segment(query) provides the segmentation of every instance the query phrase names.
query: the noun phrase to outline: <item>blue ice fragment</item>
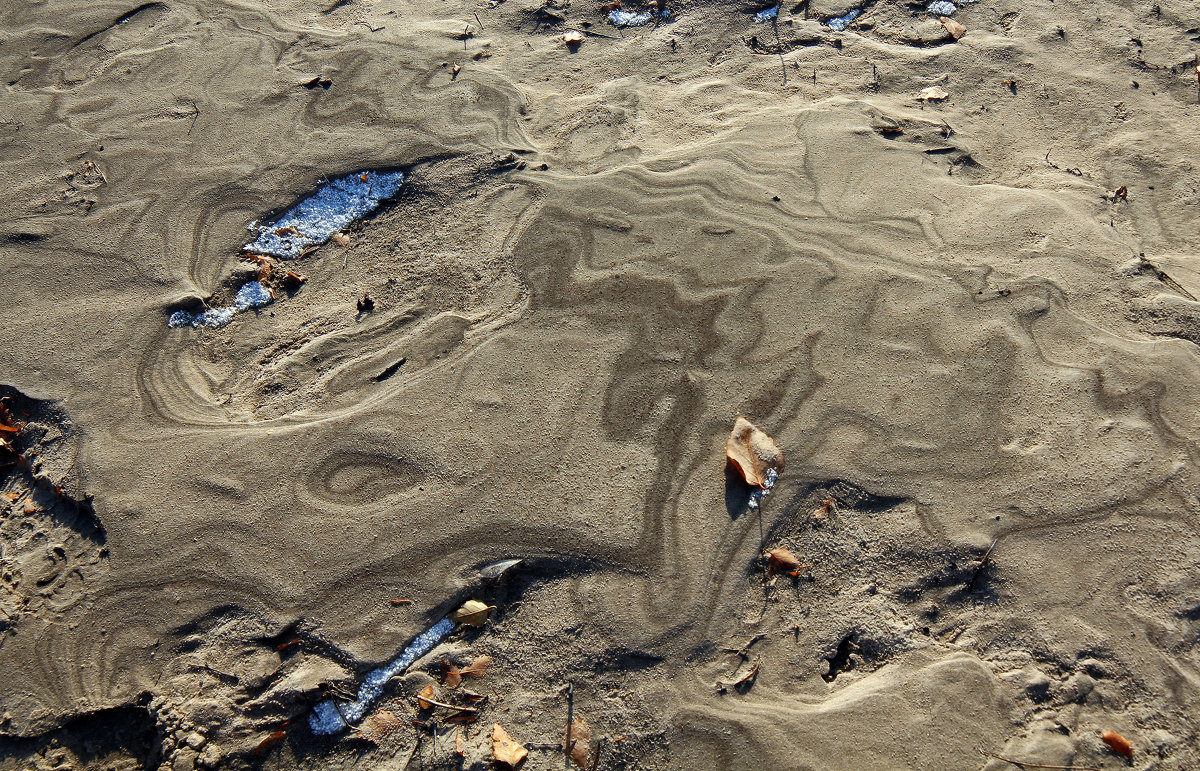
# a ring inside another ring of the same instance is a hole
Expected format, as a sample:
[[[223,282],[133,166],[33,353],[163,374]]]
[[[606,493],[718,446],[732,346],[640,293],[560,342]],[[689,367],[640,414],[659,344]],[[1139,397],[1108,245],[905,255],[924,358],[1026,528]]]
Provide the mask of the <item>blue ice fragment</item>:
[[[839,17],[831,18],[827,23],[830,28],[836,31],[843,31],[847,26],[861,15],[861,9],[853,9]]]
[[[386,682],[409,667],[415,661],[426,654],[454,628],[454,622],[448,615],[420,634],[402,651],[398,657],[385,666],[371,671],[365,678],[354,700],[338,704],[326,699],[315,706],[309,717],[309,725],[314,734],[327,735],[339,733],[360,719],[380,695]]]
[[[251,281],[243,285],[239,290],[235,298],[235,305],[238,310],[261,307],[272,302],[273,297],[269,289],[258,281]]]
[[[935,0],[929,3],[926,10],[931,14],[942,16],[952,16],[958,8],[955,4],[946,0]]]
[[[272,302],[273,298],[269,290],[258,281],[250,281],[243,285],[236,294],[234,306],[230,307],[207,309],[201,313],[195,314],[182,310],[176,311],[168,317],[168,327],[177,328],[185,326],[217,328],[229,323],[237,312],[262,306]]]
[[[653,14],[647,11],[635,13],[618,9],[611,11],[607,18],[611,24],[618,27],[637,26],[642,26],[657,18],[665,20],[670,18],[671,14],[670,10],[664,10],[657,14]]]
[[[755,15],[754,20],[758,23],[766,23],[774,20],[777,18],[779,10],[779,4],[770,8],[762,10]]]
[[[335,233],[374,211],[386,200],[394,196],[403,182],[404,174],[400,171],[383,172],[365,171],[351,174],[327,182],[311,195],[302,200],[272,223],[250,228],[258,230],[258,239],[242,247],[245,251],[261,254],[269,254],[284,258],[298,257],[308,247],[323,243]]]

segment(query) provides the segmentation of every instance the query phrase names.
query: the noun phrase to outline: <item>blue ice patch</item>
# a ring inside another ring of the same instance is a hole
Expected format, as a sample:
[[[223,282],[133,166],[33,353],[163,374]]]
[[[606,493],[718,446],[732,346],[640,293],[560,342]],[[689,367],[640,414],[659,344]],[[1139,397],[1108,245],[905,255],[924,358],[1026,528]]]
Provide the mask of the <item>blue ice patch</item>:
[[[664,20],[670,18],[671,12],[665,9],[658,14],[653,14],[646,11],[635,13],[618,9],[612,11],[608,16],[609,22],[614,26],[620,27],[637,26],[642,26],[657,18]]]
[[[309,726],[314,734],[329,735],[339,733],[360,720],[381,694],[384,686],[388,680],[407,669],[411,664],[424,655],[453,630],[455,623],[448,615],[419,635],[390,663],[369,673],[360,687],[355,700],[338,703],[331,700],[325,700],[315,705],[309,716]]]
[[[771,8],[765,9],[757,13],[754,17],[755,22],[760,23],[766,23],[774,20],[777,18],[779,10],[779,4]]]
[[[842,16],[829,19],[827,25],[832,29],[836,31],[842,31],[852,22],[859,17],[862,13],[861,9],[853,9]]]
[[[212,308],[196,314],[183,310],[176,311],[168,317],[168,327],[177,328],[186,326],[215,328],[223,326],[231,321],[237,312],[266,305],[273,301],[272,293],[258,281],[250,281],[240,287],[235,298],[233,306],[221,308]]]
[[[309,247],[324,243],[334,234],[377,209],[384,201],[394,196],[403,182],[404,174],[400,171],[383,172],[362,171],[329,181],[294,206],[275,221],[266,225],[252,225],[250,229],[258,231],[258,239],[242,247],[244,251],[286,258],[298,257]]]

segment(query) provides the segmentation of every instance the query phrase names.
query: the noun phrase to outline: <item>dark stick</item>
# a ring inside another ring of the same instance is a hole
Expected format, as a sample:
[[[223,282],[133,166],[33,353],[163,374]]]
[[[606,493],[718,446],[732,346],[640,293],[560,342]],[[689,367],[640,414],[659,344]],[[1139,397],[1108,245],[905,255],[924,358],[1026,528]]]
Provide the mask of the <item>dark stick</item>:
[[[998,542],[999,538],[995,538],[984,554],[966,587],[966,591],[970,592],[974,590],[976,584],[989,562],[992,553]]]
[[[563,746],[564,752],[564,767],[569,770],[571,766],[572,735],[573,721],[573,683],[568,682],[568,708],[567,723],[565,739]]]
[[[473,11],[473,14],[479,24],[481,32],[482,30],[483,32],[484,28],[484,27],[477,14],[478,13]]]

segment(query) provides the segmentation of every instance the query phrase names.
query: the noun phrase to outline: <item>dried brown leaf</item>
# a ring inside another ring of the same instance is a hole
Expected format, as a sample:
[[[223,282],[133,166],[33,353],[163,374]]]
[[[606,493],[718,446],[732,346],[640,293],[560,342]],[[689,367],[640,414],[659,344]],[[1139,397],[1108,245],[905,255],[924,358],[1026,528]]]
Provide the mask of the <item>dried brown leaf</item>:
[[[952,19],[944,16],[939,18],[940,22],[955,41],[961,39],[966,33],[966,27]]]
[[[564,751],[577,766],[586,769],[590,768],[592,751],[591,742],[591,729],[582,718],[576,718],[571,723],[570,730],[565,737],[563,747]]]
[[[492,743],[493,757],[497,762],[505,763],[512,767],[516,767],[527,757],[528,753],[524,746],[514,740],[498,722],[493,725]]]
[[[455,738],[455,752],[460,758],[465,756],[465,742],[463,738],[461,726],[456,727]]]
[[[739,416],[727,441],[726,446],[727,459],[740,473],[749,485],[765,488],[770,469],[780,474],[784,467],[784,457],[782,452],[772,439],[746,419]]]
[[[492,659],[488,656],[482,655],[476,657],[468,667],[460,668],[445,661],[443,662],[444,674],[444,684],[449,687],[456,687],[461,683],[463,676],[479,679],[484,677]]]
[[[284,730],[276,730],[259,742],[254,751],[254,755],[263,755],[273,747],[278,744],[284,739],[286,735]]]
[[[777,547],[777,548],[766,550],[762,553],[768,558],[767,576],[769,577],[781,573],[790,573],[798,570],[804,567],[796,557],[785,547]]]
[[[391,711],[381,710],[366,718],[358,728],[356,735],[360,738],[373,743],[378,743],[400,729],[404,726],[404,720]]]
[[[417,702],[420,709],[425,710],[431,709],[434,706],[432,702],[437,699],[436,691],[432,685],[428,685],[418,693]]]
[[[461,683],[463,670],[452,664],[447,661],[443,661],[443,684],[450,688],[455,688]]]

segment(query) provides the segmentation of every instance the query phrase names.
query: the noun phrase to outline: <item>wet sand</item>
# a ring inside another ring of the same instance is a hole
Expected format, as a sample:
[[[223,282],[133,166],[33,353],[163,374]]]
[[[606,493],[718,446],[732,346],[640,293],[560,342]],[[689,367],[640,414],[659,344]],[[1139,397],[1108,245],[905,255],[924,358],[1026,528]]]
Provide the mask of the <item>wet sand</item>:
[[[663,23],[617,30],[591,5],[185,1],[15,4],[0,11],[0,164],[7,182],[0,196],[0,381],[20,417],[30,467],[4,470],[0,660],[0,768],[337,768],[490,767],[493,722],[531,748],[523,768],[560,768],[568,709],[590,725],[599,768],[1014,768],[977,750],[1037,763],[1126,768],[1099,736],[1113,729],[1134,743],[1134,768],[1186,768],[1200,763],[1200,478],[1200,181],[1195,6],[981,1],[953,15],[968,31],[958,42],[920,6],[880,1],[840,33],[821,22],[853,5],[784,6],[775,25],[752,21],[762,6],[683,4]],[[425,685],[443,680],[440,662],[493,658],[487,677],[460,685],[487,695],[459,760],[445,710],[432,734],[410,723],[375,742],[313,736],[304,719],[317,701],[347,692],[423,630],[473,596],[497,606],[483,628],[462,628],[386,688],[379,708],[402,716]],[[307,257],[278,263],[307,280],[217,329],[167,327],[171,310],[227,304],[258,268],[239,259],[251,232],[329,179],[365,169],[405,169],[398,197]],[[769,433],[787,455],[786,469],[758,512],[724,461],[725,440],[739,414]],[[760,552],[783,544],[812,568],[769,582]],[[496,583],[481,581],[478,568],[506,557],[526,560]],[[914,98],[933,85],[950,93],[940,102]],[[573,52],[561,34],[584,34]]]

